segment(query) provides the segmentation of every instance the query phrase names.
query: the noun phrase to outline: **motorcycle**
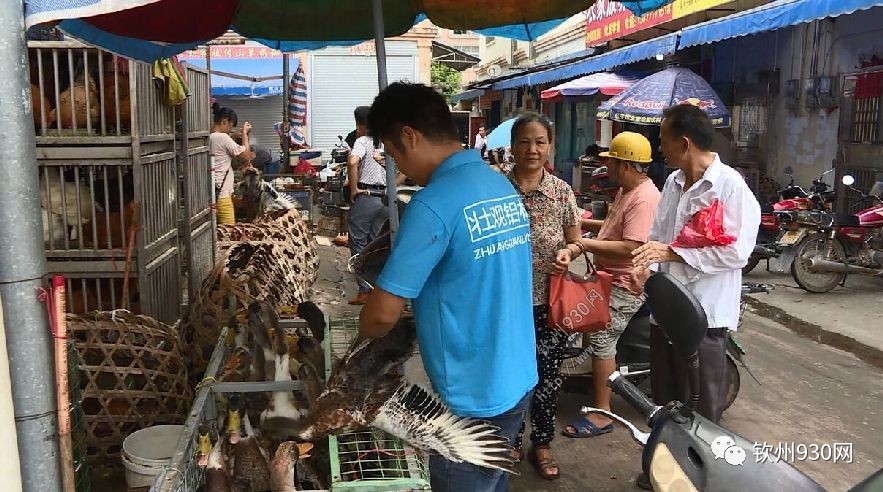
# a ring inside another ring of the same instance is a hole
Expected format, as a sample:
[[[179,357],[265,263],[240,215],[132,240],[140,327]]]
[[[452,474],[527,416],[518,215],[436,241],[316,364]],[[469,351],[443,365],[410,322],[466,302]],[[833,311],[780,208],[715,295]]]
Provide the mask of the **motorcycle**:
[[[584,406],[581,413],[601,413],[626,426],[636,442],[643,446],[642,466],[655,492],[712,490],[722,492],[750,490],[756,492],[801,491],[807,492],[824,490],[819,484],[771,452],[759,455],[754,443],[704,418],[694,410],[698,397],[699,366],[698,349],[707,329],[705,312],[694,296],[679,282],[665,273],[655,273],[647,282],[648,302],[655,318],[678,354],[682,354],[689,369],[690,400],[686,402],[673,401],[663,406],[655,405],[621,373],[615,372],[608,380],[608,385],[646,419],[651,432],[643,432],[623,417],[608,411]],[[883,468],[849,491],[868,492],[883,488]]]
[[[761,219],[755,248],[746,265],[742,270],[743,276],[749,273],[763,260],[767,260],[767,270],[781,273],[789,270],[793,258],[790,254],[782,256],[783,251],[794,243],[788,243],[791,237],[785,237],[787,232],[782,226],[784,222],[791,222],[791,213],[801,210],[830,210],[834,199],[834,194],[822,180],[832,169],[827,171],[814,180],[809,192],[794,183],[793,170],[789,165],[785,170],[785,174],[790,177],[789,185],[783,190],[779,191],[780,200],[768,206],[762,207]]]
[[[614,185],[609,179],[606,165],[597,168],[592,172],[588,189],[586,193],[574,193],[585,202],[590,202],[591,210],[585,210],[581,215],[581,219],[590,219],[603,220],[606,216],[609,204],[613,202],[620,187]],[[584,234],[589,231],[583,230]]]
[[[871,201],[873,205],[854,214],[836,214],[830,213],[813,217],[806,217],[798,222],[804,226],[798,231],[803,234],[796,248],[796,258],[791,267],[791,273],[796,283],[804,290],[814,293],[825,293],[844,283],[848,274],[855,273],[883,277],[883,197],[883,182],[878,182],[868,195],[854,187],[855,179],[850,175],[844,175],[841,181],[846,187],[858,193],[861,197],[855,204]]]
[[[650,396],[650,308],[645,302],[633,316],[617,342],[616,351],[617,371]],[[737,398],[741,385],[740,365],[759,384],[760,382],[750,369],[744,359],[747,352],[739,343],[732,331],[728,331],[726,357],[728,379],[724,410],[728,409]],[[582,334],[572,334],[569,338],[562,363],[562,373],[567,376],[592,377],[590,366],[588,372],[580,371],[591,355],[589,347],[584,347]],[[743,282],[741,289],[742,295],[771,292],[774,287],[766,284]],[[741,327],[743,318],[747,306],[744,300],[741,305],[738,327]]]

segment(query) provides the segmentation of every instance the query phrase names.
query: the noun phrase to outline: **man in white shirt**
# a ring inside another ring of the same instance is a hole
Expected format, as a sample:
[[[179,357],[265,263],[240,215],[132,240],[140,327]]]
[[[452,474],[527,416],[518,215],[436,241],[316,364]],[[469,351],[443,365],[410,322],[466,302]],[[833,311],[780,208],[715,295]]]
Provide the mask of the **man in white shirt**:
[[[485,125],[481,125],[478,129],[478,132],[475,137],[473,148],[479,150],[480,153],[483,159],[487,159],[487,150],[486,146],[487,142],[487,133]]]
[[[367,118],[371,107],[361,106],[354,111],[357,127],[358,136],[348,157],[348,180],[352,202],[348,218],[348,228],[349,234],[348,245],[352,255],[357,254],[379,235],[383,225],[388,218],[388,210],[382,197],[386,190],[386,170],[384,166],[383,151],[379,142],[367,134]],[[348,302],[352,305],[360,305],[364,304],[371,289],[369,285],[357,277],[359,289],[357,296]],[[406,177],[398,172],[396,184],[401,184]]]
[[[661,150],[667,162],[679,168],[666,181],[647,243],[633,251],[636,278],[646,280],[652,265],[678,279],[695,295],[706,312],[709,329],[699,349],[700,377],[698,412],[716,424],[720,419],[726,391],[726,332],[738,327],[741,292],[741,268],[746,264],[754,246],[760,220],[760,207],[755,197],[737,171],[721,162],[719,156],[711,151],[714,129],[707,115],[697,107],[686,103],[666,109],[661,127]],[[651,382],[653,398],[661,405],[674,399],[685,401],[688,391],[685,367],[659,328],[651,325]],[[670,245],[697,212],[710,206],[718,200],[724,211],[723,224],[724,234],[736,237],[731,244],[700,247],[681,247]]]

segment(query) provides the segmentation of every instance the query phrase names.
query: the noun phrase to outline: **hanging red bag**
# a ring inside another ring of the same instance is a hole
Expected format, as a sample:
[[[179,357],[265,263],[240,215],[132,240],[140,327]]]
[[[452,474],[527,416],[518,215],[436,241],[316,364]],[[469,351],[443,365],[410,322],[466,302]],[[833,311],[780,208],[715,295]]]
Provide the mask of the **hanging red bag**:
[[[736,242],[736,237],[726,234],[723,227],[724,217],[723,206],[719,200],[715,200],[707,207],[695,213],[670,246],[685,248],[699,248],[711,246],[725,246]]]
[[[591,332],[603,330],[610,322],[609,300],[612,286],[612,275],[596,269],[585,253],[584,255],[587,265],[586,275],[580,276],[576,275],[569,271],[559,275],[551,275],[550,280],[549,310],[548,323],[549,328],[561,329],[566,332]]]

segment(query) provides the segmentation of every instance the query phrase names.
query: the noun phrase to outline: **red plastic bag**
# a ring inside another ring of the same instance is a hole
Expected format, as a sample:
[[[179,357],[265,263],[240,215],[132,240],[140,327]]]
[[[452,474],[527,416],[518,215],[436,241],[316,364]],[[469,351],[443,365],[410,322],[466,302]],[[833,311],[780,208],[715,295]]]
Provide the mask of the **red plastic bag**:
[[[568,271],[560,275],[551,275],[550,280],[548,327],[571,333],[576,332],[590,332],[604,330],[611,320],[609,308],[609,301],[612,285],[612,275],[606,272],[596,270],[586,254],[587,270],[585,275],[581,277]]]
[[[736,242],[736,237],[725,233],[723,225],[724,219],[724,212],[723,207],[719,200],[715,200],[711,205],[695,213],[692,218],[684,227],[671,246],[685,248],[699,248],[711,246],[724,246]]]
[[[294,170],[294,174],[303,174],[311,176],[315,176],[317,173],[314,167],[307,160],[303,159],[299,159],[297,165]]]

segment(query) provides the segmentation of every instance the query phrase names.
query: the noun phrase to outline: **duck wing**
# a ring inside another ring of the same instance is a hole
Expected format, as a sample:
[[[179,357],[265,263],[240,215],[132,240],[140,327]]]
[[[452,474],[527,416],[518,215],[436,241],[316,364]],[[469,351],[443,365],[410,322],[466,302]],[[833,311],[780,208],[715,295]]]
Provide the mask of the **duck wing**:
[[[431,390],[420,385],[404,382],[380,407],[371,425],[403,440],[418,448],[437,453],[454,462],[467,462],[478,466],[516,473],[511,457],[511,449],[507,439],[498,434],[499,428],[484,421],[469,418],[459,417],[451,413],[440,397]]]

